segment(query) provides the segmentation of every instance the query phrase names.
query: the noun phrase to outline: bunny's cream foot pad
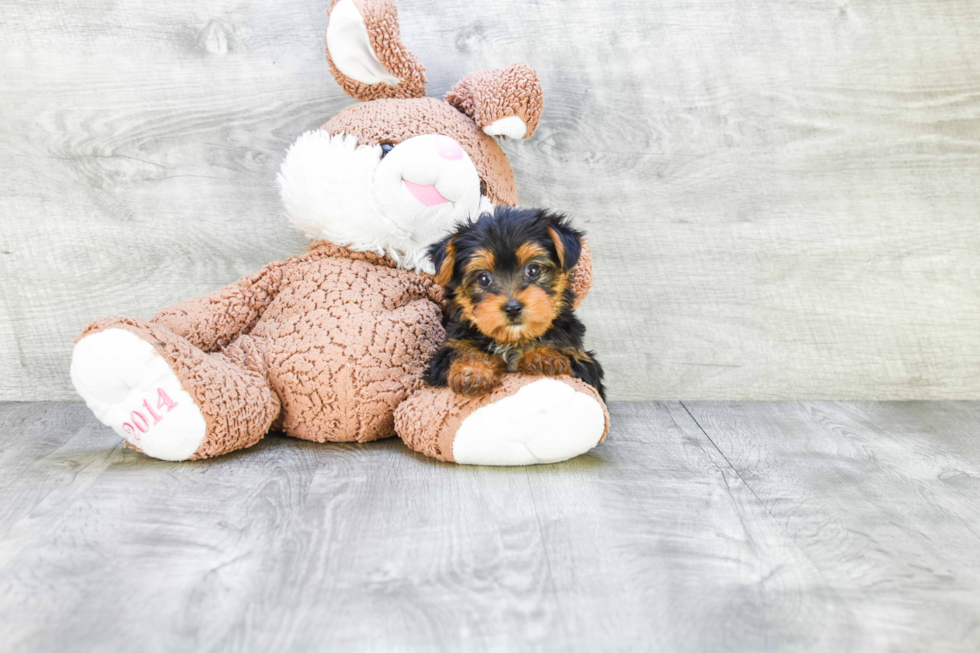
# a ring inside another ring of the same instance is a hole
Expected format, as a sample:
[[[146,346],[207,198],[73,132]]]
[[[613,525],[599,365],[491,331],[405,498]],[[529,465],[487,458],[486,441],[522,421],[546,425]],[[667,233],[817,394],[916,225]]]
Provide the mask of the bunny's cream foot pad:
[[[605,417],[601,404],[590,395],[577,391],[567,383],[548,378],[535,381],[522,387],[513,394],[475,411],[462,421],[453,442],[453,457],[456,463],[482,465],[527,465],[559,462],[581,455],[596,446],[602,437],[605,427]]]
[[[171,461],[187,460],[198,450],[206,434],[206,425],[203,415],[190,395],[186,392],[166,361],[156,353],[152,345],[131,332],[121,329],[109,329],[84,337],[74,346],[70,374],[75,388],[98,419],[128,441],[151,457]]]

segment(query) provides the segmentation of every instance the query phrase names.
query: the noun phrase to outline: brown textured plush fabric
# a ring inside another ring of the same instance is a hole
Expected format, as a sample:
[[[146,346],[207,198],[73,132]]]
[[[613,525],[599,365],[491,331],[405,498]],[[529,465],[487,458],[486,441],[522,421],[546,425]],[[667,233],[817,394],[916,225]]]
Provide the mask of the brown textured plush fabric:
[[[428,456],[444,461],[453,462],[453,444],[455,436],[463,420],[478,409],[514,394],[519,388],[543,377],[509,374],[504,376],[501,385],[488,395],[472,399],[455,394],[448,388],[425,388],[417,392],[399,406],[395,415],[396,430],[407,446]],[[609,429],[609,412],[595,389],[580,380],[570,377],[561,378],[576,390],[594,397],[602,405],[605,421],[605,428],[600,442],[604,440]]]
[[[264,437],[280,410],[280,401],[267,382],[261,347],[254,341],[244,336],[220,352],[207,353],[185,338],[162,325],[133,318],[107,318],[91,323],[78,338],[108,329],[121,329],[131,332],[151,344],[170,365],[185,391],[189,393],[202,413],[206,424],[206,439],[190,459],[208,458],[253,445]]]
[[[447,389],[424,388],[421,377],[432,354],[443,341],[443,292],[430,275],[398,269],[392,259],[369,253],[359,253],[322,241],[312,244],[305,254],[273,264],[216,292],[163,309],[150,321],[127,318],[102,319],[88,326],[79,338],[110,328],[126,329],[150,344],[165,359],[204,415],[206,438],[191,458],[206,458],[256,444],[270,428],[280,428],[288,435],[314,441],[369,441],[394,435],[397,408],[400,434],[411,447],[443,460],[452,460],[452,441],[459,425],[472,411],[509,395],[535,378],[508,375],[499,389],[487,397],[470,400]],[[511,167],[499,145],[481,129],[500,118],[518,114],[533,135],[542,107],[540,83],[532,70],[519,64],[502,71],[481,71],[465,78],[450,94],[456,106],[425,96],[425,69],[400,41],[396,10],[392,0],[353,0],[367,27],[371,46],[385,69],[404,80],[393,87],[383,84],[367,86],[342,75],[326,54],[335,78],[349,95],[366,102],[349,107],[323,125],[326,132],[352,135],[362,144],[397,143],[422,134],[443,134],[456,140],[470,157],[493,203],[517,205],[517,195]],[[579,304],[591,286],[591,256],[586,244],[571,281]],[[567,376],[562,380],[596,398],[606,410],[593,388]]]
[[[368,85],[345,76],[335,65],[327,48],[326,55],[329,66],[337,82],[348,95],[360,101],[394,98],[417,98],[425,96],[427,80],[424,67],[415,56],[401,43],[397,8],[392,0],[352,0],[364,20],[372,48],[379,61],[389,73],[403,80],[394,86],[383,84]],[[327,10],[329,14],[339,0],[332,0]]]
[[[512,170],[504,152],[496,142],[479,128],[474,121],[444,102],[434,98],[419,98],[398,100],[381,100],[353,105],[346,108],[323,125],[322,129],[332,134],[342,133],[355,136],[359,144],[372,145],[383,143],[397,144],[411,137],[427,134],[441,134],[455,139],[469,155],[486,187],[486,194],[494,203],[517,205],[517,194]]]
[[[543,108],[543,91],[539,76],[534,70],[523,64],[514,64],[503,70],[495,69],[484,69],[468,74],[445,95],[445,100],[474,119],[481,128],[486,127],[498,119],[514,116],[521,118],[526,126],[525,138],[530,138],[537,129]]]
[[[588,243],[583,240],[580,256],[578,261],[571,271],[570,285],[575,295],[575,300],[572,308],[576,309],[580,306],[591,288],[593,275],[592,266],[592,258],[591,249]]]
[[[185,338],[192,344],[205,352],[214,352],[229,344],[241,334],[252,329],[267,306],[273,301],[284,278],[284,269],[290,264],[286,261],[268,264],[257,273],[244,277],[235,283],[204,296],[184,301],[161,310],[151,319],[155,323],[166,327]]]
[[[207,437],[194,458],[208,457],[256,443],[273,424],[291,436],[314,441],[369,441],[394,435],[393,414],[395,407],[422,385],[421,377],[431,355],[442,342],[442,290],[429,275],[398,269],[388,257],[351,251],[323,241],[312,244],[306,254],[266,266],[263,270],[216,292],[163,310],[150,322],[125,318],[103,319],[87,327],[82,336],[109,328],[126,328],[153,345],[169,363],[206,418]]]
[[[369,441],[395,435],[395,411],[401,404],[399,433],[411,447],[443,460],[452,460],[452,438],[461,420],[481,406],[508,395],[535,377],[509,375],[494,394],[474,401],[443,389],[423,388],[422,375],[430,357],[445,337],[442,321],[443,290],[430,275],[398,269],[391,259],[368,252],[355,252],[324,241],[313,243],[305,254],[265,266],[262,270],[215,292],[163,309],[150,321],[132,318],[106,318],[90,324],[78,338],[111,328],[126,329],[151,344],[169,364],[204,416],[208,434],[191,459],[208,458],[255,444],[274,426],[289,435],[313,441]],[[592,279],[587,248],[575,270],[578,279]],[[599,398],[591,388],[570,377],[568,383]]]

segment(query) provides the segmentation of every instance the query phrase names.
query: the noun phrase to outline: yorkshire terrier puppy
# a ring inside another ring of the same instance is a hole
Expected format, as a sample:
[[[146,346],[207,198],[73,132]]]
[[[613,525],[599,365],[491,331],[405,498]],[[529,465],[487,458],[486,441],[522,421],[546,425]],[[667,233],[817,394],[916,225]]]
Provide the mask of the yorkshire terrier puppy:
[[[570,226],[566,217],[549,211],[501,206],[473,222],[460,224],[454,233],[428,250],[437,270],[436,281],[446,287],[451,309],[446,341],[432,359],[424,379],[430,386],[448,386],[456,393],[474,397],[492,391],[506,371],[551,376],[572,375],[595,387],[604,400],[603,371],[592,352],[584,350],[583,339],[586,329],[572,310],[574,295],[569,282],[570,272],[580,257],[582,233]]]

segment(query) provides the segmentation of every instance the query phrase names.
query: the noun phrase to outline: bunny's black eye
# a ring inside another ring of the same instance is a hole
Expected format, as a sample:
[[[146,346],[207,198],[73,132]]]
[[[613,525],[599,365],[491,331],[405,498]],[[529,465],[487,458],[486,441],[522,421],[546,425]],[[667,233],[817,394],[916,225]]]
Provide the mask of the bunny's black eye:
[[[382,159],[394,149],[394,145],[387,143],[382,143],[380,147],[382,151],[381,157]]]

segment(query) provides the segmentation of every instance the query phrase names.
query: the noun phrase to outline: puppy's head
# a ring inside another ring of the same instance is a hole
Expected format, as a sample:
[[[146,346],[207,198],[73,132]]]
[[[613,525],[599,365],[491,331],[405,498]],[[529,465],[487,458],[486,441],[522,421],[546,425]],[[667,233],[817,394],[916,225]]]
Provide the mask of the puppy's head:
[[[563,310],[570,310],[572,297],[569,289],[569,275],[580,255],[582,233],[571,227],[565,216],[547,211],[498,206],[492,214],[484,214],[478,221],[461,224],[453,234],[429,249],[437,273],[436,280],[450,291],[450,296],[462,319],[477,328],[483,334],[499,342],[518,343],[542,336]]]

